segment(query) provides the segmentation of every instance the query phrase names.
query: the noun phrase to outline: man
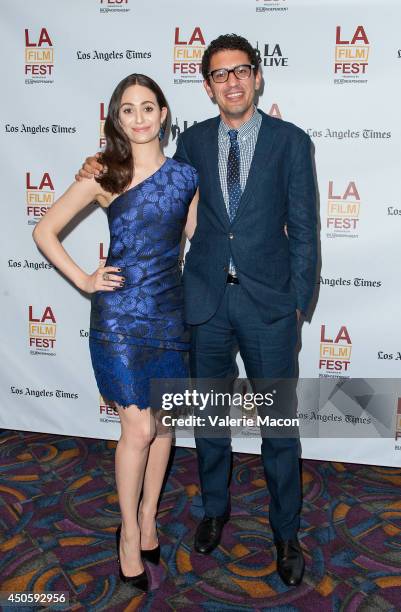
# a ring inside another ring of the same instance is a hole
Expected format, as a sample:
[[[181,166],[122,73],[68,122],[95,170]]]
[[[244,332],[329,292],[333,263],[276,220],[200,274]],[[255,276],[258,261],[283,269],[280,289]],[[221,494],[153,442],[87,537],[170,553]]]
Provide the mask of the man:
[[[185,263],[184,280],[186,317],[192,331],[191,374],[194,379],[222,379],[236,376],[235,347],[238,346],[249,380],[295,377],[295,349],[297,341],[297,319],[306,312],[314,290],[317,252],[315,188],[309,137],[295,125],[271,117],[256,109],[253,101],[261,83],[258,52],[242,37],[231,34],[220,36],[208,46],[201,61],[206,93],[217,103],[220,113],[218,117],[198,123],[179,135],[175,159],[189,163],[198,170],[200,194],[197,215],[197,225]],[[305,561],[297,538],[301,506],[301,488],[299,464],[299,443],[296,437],[264,437],[262,441],[262,460],[271,498],[269,515],[277,552],[277,565],[280,578],[288,585],[298,585],[302,579]],[[229,437],[196,437],[203,504],[205,515],[195,533],[195,550],[205,554],[210,553],[220,542],[224,525],[229,518],[229,483],[231,456],[231,441]]]

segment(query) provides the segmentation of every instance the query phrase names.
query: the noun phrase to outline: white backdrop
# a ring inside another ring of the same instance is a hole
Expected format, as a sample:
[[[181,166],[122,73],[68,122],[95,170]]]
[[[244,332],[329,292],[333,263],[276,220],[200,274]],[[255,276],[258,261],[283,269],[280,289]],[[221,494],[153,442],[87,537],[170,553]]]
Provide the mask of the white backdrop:
[[[201,85],[199,62],[204,46],[221,33],[234,32],[244,35],[261,50],[265,85],[258,107],[278,117],[295,123],[309,133],[315,145],[320,205],[322,265],[318,301],[311,323],[303,325],[299,373],[304,377],[400,378],[401,340],[400,323],[401,299],[399,265],[401,252],[400,149],[401,140],[399,114],[401,51],[400,23],[401,5],[394,1],[221,0],[215,1],[71,0],[15,0],[2,6],[1,37],[3,64],[1,131],[3,214],[2,232],[1,427],[114,439],[119,437],[118,418],[99,396],[91,369],[88,346],[89,300],[64,280],[44,259],[31,239],[32,228],[49,205],[68,187],[85,157],[100,149],[102,122],[113,87],[129,73],[142,72],[151,76],[162,86],[171,106],[173,127],[165,154],[173,155],[178,131],[217,113]],[[362,424],[355,439],[303,439],[304,457],[399,466],[401,449],[396,430],[401,430],[401,403],[395,395],[391,406],[385,405],[395,436],[387,439],[363,439]],[[86,271],[93,271],[108,248],[107,221],[103,211],[93,208],[65,237],[64,246]],[[235,450],[259,452],[258,440],[234,440]],[[192,444],[190,438],[177,444]]]

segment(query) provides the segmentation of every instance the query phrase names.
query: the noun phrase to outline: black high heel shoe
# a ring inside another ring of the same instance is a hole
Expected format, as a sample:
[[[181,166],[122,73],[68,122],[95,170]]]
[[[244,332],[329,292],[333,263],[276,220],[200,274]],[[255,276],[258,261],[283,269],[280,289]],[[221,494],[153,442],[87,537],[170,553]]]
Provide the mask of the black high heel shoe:
[[[155,565],[158,565],[160,561],[160,545],[158,545],[158,546],[152,549],[147,549],[141,550],[141,558]]]
[[[116,530],[116,536],[117,558],[119,566],[119,574],[120,578],[123,582],[128,583],[137,589],[147,593],[149,589],[149,584],[147,575],[145,570],[140,574],[133,576],[129,577],[124,575],[121,568],[120,557],[120,551],[121,527],[121,523]]]

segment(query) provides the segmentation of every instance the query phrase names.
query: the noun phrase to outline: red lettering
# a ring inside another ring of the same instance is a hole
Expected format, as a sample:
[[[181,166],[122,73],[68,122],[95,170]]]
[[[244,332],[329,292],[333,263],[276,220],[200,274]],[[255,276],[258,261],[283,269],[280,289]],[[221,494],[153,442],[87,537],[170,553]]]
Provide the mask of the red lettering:
[[[29,344],[31,347],[33,346],[37,348],[54,348],[56,340],[54,339],[40,338],[30,337],[29,340]]]
[[[48,187],[50,190],[54,190],[54,187],[51,180],[49,173],[44,173],[40,182],[39,186],[36,186],[31,183],[31,176],[30,172],[26,172],[26,183],[27,189],[32,190],[40,190],[44,188],[44,187]]]
[[[38,217],[43,216],[45,215],[49,208],[50,207],[44,206],[27,206],[27,215],[30,216]]]
[[[282,119],[282,116],[278,106],[276,103],[273,103],[271,107],[269,113],[268,111],[269,116],[274,117],[281,119]]]
[[[40,65],[32,64],[26,64],[25,67],[25,75],[31,74],[33,76],[40,76],[51,75],[54,66],[50,64],[44,65],[45,64]]]
[[[186,41],[179,41],[180,33],[179,27],[176,27],[175,30],[175,35],[174,44],[177,45],[185,45],[187,44]]]
[[[47,306],[44,312],[42,317],[41,322],[45,322],[46,320],[50,320],[54,323],[56,323],[56,319],[55,319],[54,315],[50,306]]]
[[[174,69],[174,73],[179,73],[183,75],[193,74],[202,72],[201,71],[201,63],[188,63],[182,62],[184,63],[177,63],[173,64]]]
[[[341,26],[337,26],[336,29],[336,44],[338,45],[343,44],[341,45],[348,44],[349,44],[349,41],[343,40],[341,40]]]
[[[26,185],[27,189],[34,190],[38,189],[37,188],[37,187],[32,184],[31,185],[30,178],[30,172],[27,172],[26,175]]]
[[[50,38],[46,29],[47,28],[42,28],[41,31],[39,38],[38,47],[42,46],[43,44],[47,44],[48,46],[52,46],[52,42]]]
[[[33,308],[30,304],[29,309],[29,321],[36,322],[40,322],[40,319],[33,316]]]
[[[180,40],[180,31],[179,27],[175,27],[175,33],[174,44],[177,45],[191,45],[195,42],[199,42],[202,46],[206,44],[201,30],[200,27],[195,27],[195,28],[188,42],[184,41],[185,40]]]
[[[369,63],[365,62],[356,62],[352,63],[334,63],[334,71],[336,75],[339,72],[345,75],[352,74],[366,74],[366,69]]]
[[[341,326],[341,327],[334,341],[335,345],[336,344],[340,341],[344,341],[348,344],[352,344],[346,326]],[[333,340],[325,337],[325,325],[321,325],[321,342],[329,343],[333,343]]]
[[[25,29],[25,46],[28,47],[36,47],[36,43],[31,43],[29,39],[29,30],[27,29]]]
[[[104,251],[104,247],[103,243],[100,243],[99,248],[99,259],[106,259],[107,256],[106,255]]]
[[[40,33],[39,38],[38,44],[34,43],[31,43],[29,37],[29,30],[25,28],[25,43],[26,47],[39,47],[43,45],[43,44],[47,44],[48,46],[52,46],[52,42],[46,28],[42,28]]]
[[[194,30],[192,35],[188,43],[188,45],[192,45],[194,41],[200,42],[201,45],[205,45],[205,41],[202,33],[200,27],[196,27]]]
[[[328,359],[320,359],[319,362],[319,369],[325,368],[326,370],[333,371],[348,371],[348,366],[349,366],[351,362],[349,361],[336,360]]]
[[[344,194],[343,199],[345,200],[349,197],[353,197],[357,200],[360,200],[359,194],[357,189],[356,186],[355,182],[351,181],[348,185],[348,186]]]
[[[39,190],[44,189],[42,188],[47,187],[51,190],[55,190],[54,189],[49,173],[44,173],[41,182],[39,186]]]
[[[30,304],[29,309],[29,321],[32,322],[44,322],[47,320],[51,320],[55,325],[56,321],[56,320],[52,311],[51,307],[49,306],[46,307],[41,319],[37,318],[34,317],[33,312],[33,308]]]
[[[362,25],[358,26],[351,41],[352,45],[356,43],[357,40],[361,41],[368,46],[369,42],[364,29]]]
[[[332,343],[333,341],[332,339],[326,338],[325,337],[325,325],[322,325],[321,328],[321,339],[320,337],[321,342],[328,342]]]
[[[367,45],[369,44],[369,42],[364,29],[362,25],[357,27],[353,36],[351,42],[347,40],[341,40],[341,26],[336,26],[336,45],[347,45],[349,44],[354,45],[358,41],[360,41]]]
[[[105,405],[100,405],[100,414],[105,413],[110,416],[116,416],[118,415],[118,411],[111,406]]]
[[[329,181],[329,185],[328,196],[330,199],[336,199],[340,200],[341,198],[341,196],[339,195],[334,195],[333,192],[333,181]]]
[[[333,181],[329,181],[328,198],[334,200],[342,200],[340,199],[346,200],[352,197],[359,201],[360,197],[355,183],[354,181],[350,181],[345,191],[343,196],[339,195],[334,195],[333,190]]]
[[[359,218],[338,218],[328,217],[327,220],[327,228],[333,227],[336,229],[356,229]]]
[[[346,326],[341,326],[340,330],[339,331],[335,340],[335,344],[341,341],[345,341],[348,344],[352,344],[351,341],[350,337],[347,330]]]

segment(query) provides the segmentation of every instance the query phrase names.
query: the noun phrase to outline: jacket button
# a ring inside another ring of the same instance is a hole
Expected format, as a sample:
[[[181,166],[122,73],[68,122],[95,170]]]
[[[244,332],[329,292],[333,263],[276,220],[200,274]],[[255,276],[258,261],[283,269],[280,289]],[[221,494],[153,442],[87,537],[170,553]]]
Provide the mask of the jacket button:
[[[233,239],[234,238],[234,234],[233,233],[229,233],[228,235],[229,239]]]

